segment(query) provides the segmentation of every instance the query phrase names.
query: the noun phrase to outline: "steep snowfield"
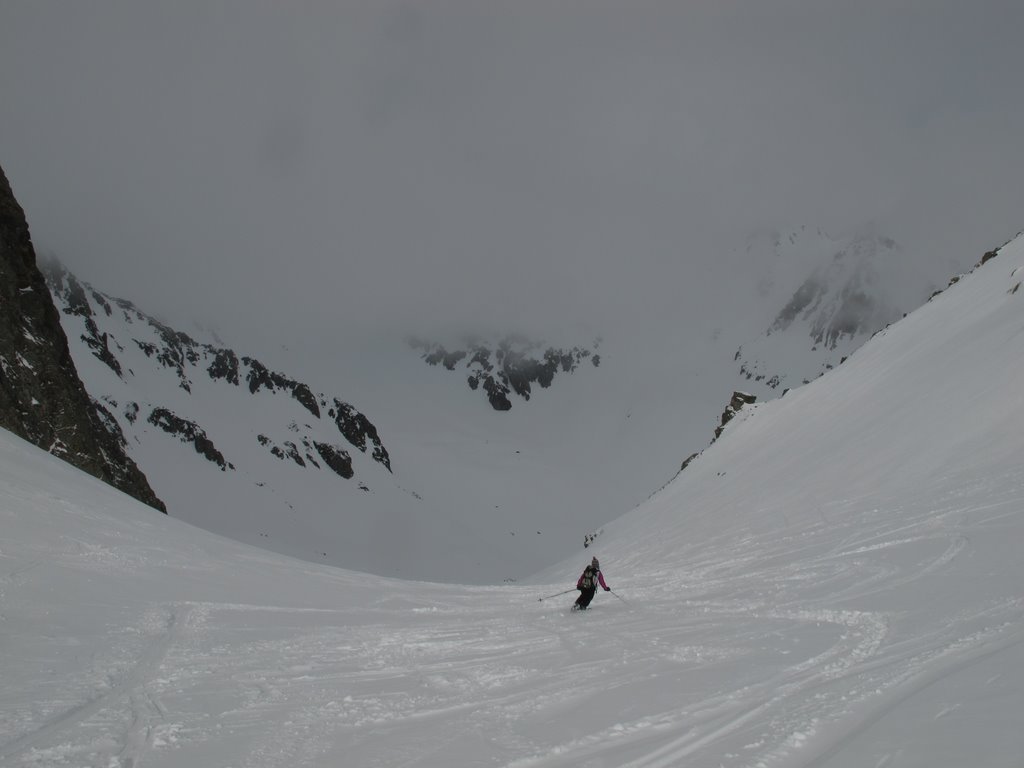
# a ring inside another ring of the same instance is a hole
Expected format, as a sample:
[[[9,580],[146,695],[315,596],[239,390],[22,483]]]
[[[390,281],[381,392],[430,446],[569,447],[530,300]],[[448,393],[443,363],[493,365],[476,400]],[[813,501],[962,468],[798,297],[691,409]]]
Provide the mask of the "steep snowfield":
[[[153,512],[12,437],[0,438],[0,766],[486,766],[773,767],[1020,766],[1024,747],[1019,715],[1024,704],[1024,482],[1020,462],[1024,444],[1024,239],[1018,239],[987,264],[867,344],[836,371],[776,401],[743,412],[681,477],[641,507],[610,524],[595,545],[519,586],[469,587],[390,580],[288,559],[215,536]],[[596,550],[615,595],[599,594],[590,613],[571,614],[571,595],[538,599],[571,587],[579,570]]]

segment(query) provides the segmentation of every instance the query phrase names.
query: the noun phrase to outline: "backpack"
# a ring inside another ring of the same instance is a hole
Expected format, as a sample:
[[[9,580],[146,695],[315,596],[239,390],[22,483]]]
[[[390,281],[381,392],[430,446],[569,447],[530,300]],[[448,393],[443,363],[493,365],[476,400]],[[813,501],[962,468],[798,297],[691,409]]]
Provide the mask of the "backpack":
[[[582,574],[581,585],[584,589],[591,589],[596,587],[596,572],[591,566],[587,566]]]

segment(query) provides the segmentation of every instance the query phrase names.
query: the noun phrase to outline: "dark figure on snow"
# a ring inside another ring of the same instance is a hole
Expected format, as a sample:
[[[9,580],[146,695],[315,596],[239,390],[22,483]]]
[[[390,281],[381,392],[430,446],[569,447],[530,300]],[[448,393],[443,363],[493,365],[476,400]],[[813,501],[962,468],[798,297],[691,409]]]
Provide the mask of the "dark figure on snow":
[[[598,560],[595,556],[589,565],[587,565],[577,582],[577,589],[581,592],[571,610],[586,610],[596,593],[599,584],[606,592],[611,590],[606,584]]]

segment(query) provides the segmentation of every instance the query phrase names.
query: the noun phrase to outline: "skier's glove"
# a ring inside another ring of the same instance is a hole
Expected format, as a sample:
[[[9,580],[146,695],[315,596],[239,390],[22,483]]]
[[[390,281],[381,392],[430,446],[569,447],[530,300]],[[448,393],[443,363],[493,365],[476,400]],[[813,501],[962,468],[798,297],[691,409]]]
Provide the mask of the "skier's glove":
[[[604,591],[610,591],[612,590],[608,587],[604,587]]]

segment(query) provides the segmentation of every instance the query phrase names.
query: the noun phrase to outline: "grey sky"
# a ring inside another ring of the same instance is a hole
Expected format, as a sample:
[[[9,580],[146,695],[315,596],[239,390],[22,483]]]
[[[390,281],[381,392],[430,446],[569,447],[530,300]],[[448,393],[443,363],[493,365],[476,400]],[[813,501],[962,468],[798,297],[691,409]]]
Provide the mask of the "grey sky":
[[[256,328],[359,327],[489,319],[500,324],[531,315],[537,323],[589,328],[700,299],[727,242],[753,226],[812,223],[840,233],[869,223],[928,259],[970,258],[1024,228],[1024,80],[1019,51],[1024,15],[1020,1],[703,2],[514,2],[366,0],[362,2],[11,2],[0,8],[0,161],[25,209],[39,250],[51,250],[96,285],[150,309]]]

